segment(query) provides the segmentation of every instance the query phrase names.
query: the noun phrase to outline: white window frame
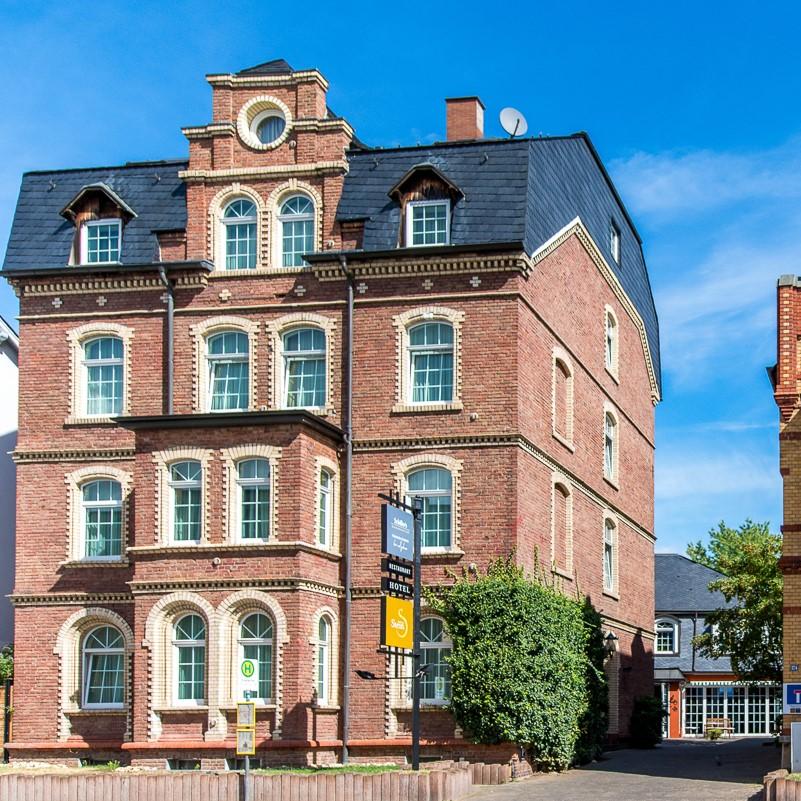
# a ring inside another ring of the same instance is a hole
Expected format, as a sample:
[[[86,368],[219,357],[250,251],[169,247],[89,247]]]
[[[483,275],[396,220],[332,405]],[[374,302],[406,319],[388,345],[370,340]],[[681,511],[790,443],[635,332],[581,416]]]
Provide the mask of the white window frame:
[[[451,407],[455,400],[457,392],[456,347],[456,330],[452,320],[434,319],[415,320],[407,327],[406,336],[406,377],[405,384],[407,392],[406,403],[411,407]],[[415,355],[429,352],[441,354],[451,353],[451,399],[432,401],[428,400],[414,401],[414,363]],[[452,340],[450,345],[411,345],[411,339],[412,329],[431,324],[445,326],[451,329]]]
[[[253,271],[259,268],[259,252],[260,248],[259,237],[260,226],[259,221],[259,204],[252,198],[246,195],[229,198],[221,210],[220,219],[221,231],[222,259],[221,272]],[[228,256],[227,248],[229,227],[236,225],[253,225],[254,229],[253,243],[254,249],[252,265],[247,267],[233,267],[229,268],[227,264]],[[226,218],[226,212],[230,206],[239,201],[244,201],[253,205],[254,213],[246,217],[236,217]]]
[[[270,457],[258,455],[240,457],[234,464],[234,480],[236,484],[236,511],[235,526],[232,539],[242,545],[264,543],[271,541],[274,537],[272,529],[274,517],[273,510],[273,487],[272,464]],[[244,492],[245,488],[266,488],[268,494],[267,511],[267,537],[245,538],[243,534],[244,517],[243,512]],[[244,479],[238,474],[241,464],[248,461],[264,461],[267,466],[267,479],[260,478],[252,479]]]
[[[173,459],[166,467],[167,471],[166,482],[169,494],[168,537],[169,544],[178,547],[189,547],[199,545],[204,540],[205,494],[205,465],[202,459],[188,457]],[[199,535],[197,539],[178,540],[175,536],[175,489],[198,489],[200,494],[199,505]],[[172,469],[175,465],[184,462],[197,462],[200,469],[200,475],[198,479],[193,481],[173,480],[172,475]]]
[[[326,549],[331,549],[333,545],[334,520],[333,520],[335,504],[335,474],[327,466],[322,466],[317,470],[318,482],[317,529],[317,545]],[[328,476],[327,486],[324,486],[323,477]]]
[[[81,265],[120,264],[122,245],[122,220],[118,218],[102,218],[95,220],[87,220],[81,224],[80,243],[80,247]],[[118,232],[118,258],[115,260],[91,262],[88,261],[88,249],[89,229],[93,227],[107,226],[116,225]]]
[[[255,608],[257,609],[249,609],[239,617],[236,630],[238,661],[238,665],[245,659],[245,646],[270,646],[270,684],[272,695],[266,698],[258,697],[251,697],[250,701],[262,706],[273,705],[276,694],[277,652],[277,632],[276,621],[267,609]],[[242,626],[249,617],[256,614],[266,616],[272,628],[272,638],[243,638],[242,633]],[[243,694],[239,687],[240,675],[237,669],[235,686],[236,698],[242,698]]]
[[[317,618],[316,645],[316,659],[315,688],[318,706],[327,706],[331,704],[333,667],[332,662],[334,650],[332,641],[334,630],[333,622],[327,614],[324,613]],[[320,636],[320,628],[325,625],[327,632],[327,639],[323,640]]]
[[[604,311],[604,365],[606,370],[617,383],[619,374],[619,336],[620,330],[617,316],[610,306],[606,305]]]
[[[81,394],[83,403],[82,416],[87,419],[106,419],[123,414],[126,406],[126,370],[125,363],[126,343],[122,336],[110,333],[86,336],[80,343],[81,352],[80,357],[82,390]],[[96,366],[119,367],[121,373],[122,395],[120,399],[120,411],[109,413],[89,413],[89,369]],[[120,342],[123,356],[106,359],[89,359],[86,355],[86,349],[90,342],[104,339],[112,339]]]
[[[421,554],[451,553],[455,548],[455,541],[456,537],[455,530],[455,496],[456,480],[452,471],[445,465],[432,463],[413,466],[405,472],[404,481],[406,490],[405,503],[412,505],[414,497],[424,498],[429,497],[450,497],[450,543],[445,546],[431,546],[421,545]],[[409,479],[411,475],[426,470],[439,470],[450,475],[451,483],[450,493],[440,490],[432,490],[416,491],[413,495],[409,487]]]
[[[286,253],[284,249],[284,224],[290,222],[311,222],[311,237],[313,248],[317,241],[317,210],[314,198],[305,192],[298,191],[285,195],[281,198],[276,211],[277,226],[279,239],[278,244],[279,262],[276,266],[283,270],[301,270],[308,269],[309,264],[302,260],[301,264],[284,265],[284,260]],[[286,204],[296,197],[300,197],[308,201],[311,205],[311,211],[300,214],[284,214],[283,209]]]
[[[405,237],[405,241],[406,247],[440,247],[451,244],[451,202],[448,198],[444,199],[415,201],[410,201],[406,204]],[[427,244],[421,243],[415,244],[413,241],[413,227],[414,209],[429,206],[436,206],[443,204],[446,208],[445,221],[446,225],[445,230],[445,242],[439,242]]]
[[[606,405],[604,409],[603,424],[603,476],[605,480],[617,488],[619,480],[619,463],[620,431],[619,418],[611,406]]]
[[[327,330],[316,325],[310,324],[301,324],[284,329],[280,332],[281,354],[282,392],[281,409],[303,409],[311,411],[325,410],[330,395],[329,352],[331,345]],[[289,372],[290,364],[293,360],[306,361],[319,360],[323,362],[325,382],[322,405],[302,406],[304,405],[290,406],[288,402],[289,388]],[[324,345],[323,350],[299,351],[286,351],[284,345],[285,337],[302,330],[318,330],[323,335]]]
[[[80,484],[80,519],[81,561],[98,562],[119,562],[125,557],[125,526],[126,488],[120,480],[112,477],[96,476],[87,479]],[[87,556],[87,511],[89,509],[118,509],[120,514],[120,554],[116,556]],[[120,501],[85,501],[84,496],[84,490],[90,484],[104,481],[116,483],[120,491]]]
[[[199,611],[191,610],[176,617],[172,622],[172,659],[173,665],[172,700],[174,707],[203,707],[207,705],[209,694],[209,622]],[[180,664],[179,655],[181,648],[198,647],[203,645],[204,653],[204,694],[202,699],[179,699],[179,668]],[[179,622],[190,616],[200,617],[204,624],[205,636],[203,640],[177,640],[177,629]]]
[[[618,567],[619,551],[619,522],[608,513],[603,519],[602,558],[602,581],[603,593],[618,598],[618,586],[619,571]],[[607,582],[607,549],[609,548],[610,556],[609,564],[612,573]]]
[[[621,262],[621,230],[614,220],[610,220],[610,252],[615,263],[619,265]]]
[[[92,710],[117,710],[126,708],[127,688],[127,657],[125,643],[125,635],[110,623],[104,622],[92,627],[80,639],[81,659],[81,709]],[[89,671],[90,657],[95,654],[118,655],[121,659],[123,679],[123,701],[119,703],[91,703],[87,701],[89,686]],[[99,629],[108,627],[114,629],[119,635],[122,643],[120,647],[102,649],[94,648],[87,649],[84,644],[93,633]]]
[[[657,618],[655,622],[654,656],[677,655],[680,653],[680,630],[679,623],[674,618]],[[660,625],[671,628],[673,640],[673,648],[667,651],[658,649],[659,635],[659,631]]]
[[[248,332],[235,328],[229,329],[217,329],[208,333],[204,340],[206,371],[206,391],[205,395],[207,407],[206,411],[210,413],[227,413],[241,411],[247,411],[253,407],[253,400],[251,396],[253,384],[251,373],[253,366],[251,362],[251,354],[252,346]],[[248,394],[246,406],[232,409],[213,409],[214,365],[221,362],[246,363],[248,370],[248,376],[247,380]],[[211,339],[227,334],[236,334],[244,337],[247,342],[247,350],[245,354],[211,354],[209,350]]]
[[[437,643],[423,641],[421,637],[420,646],[421,652],[428,650],[448,650],[452,652],[453,646],[452,640],[448,636],[447,629],[443,620],[439,617],[435,615],[423,615],[421,619],[421,624],[424,620],[431,619],[438,620],[442,625],[442,639]],[[450,698],[445,696],[441,699],[433,698],[435,699],[422,698],[422,685],[421,688],[421,704],[432,707],[437,706],[444,706],[449,703]],[[408,660],[412,670],[414,669],[412,660]],[[421,653],[420,665],[424,664]]]

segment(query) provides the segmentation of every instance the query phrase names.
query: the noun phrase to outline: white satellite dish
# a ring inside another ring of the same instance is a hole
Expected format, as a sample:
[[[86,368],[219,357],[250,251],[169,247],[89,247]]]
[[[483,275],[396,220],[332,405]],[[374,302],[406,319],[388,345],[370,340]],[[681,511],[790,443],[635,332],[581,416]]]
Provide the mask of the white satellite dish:
[[[511,107],[506,107],[501,110],[500,115],[500,123],[504,130],[509,134],[511,138],[524,135],[528,129],[527,123],[525,118],[521,112]]]

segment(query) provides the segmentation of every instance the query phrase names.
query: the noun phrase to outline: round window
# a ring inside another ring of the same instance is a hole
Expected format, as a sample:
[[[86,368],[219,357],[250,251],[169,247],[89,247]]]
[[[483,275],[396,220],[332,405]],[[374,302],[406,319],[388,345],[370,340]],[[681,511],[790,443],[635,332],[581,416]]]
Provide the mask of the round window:
[[[276,110],[271,110],[262,114],[258,115],[254,122],[253,128],[259,142],[266,145],[275,142],[284,132],[286,125],[286,121],[280,111]]]

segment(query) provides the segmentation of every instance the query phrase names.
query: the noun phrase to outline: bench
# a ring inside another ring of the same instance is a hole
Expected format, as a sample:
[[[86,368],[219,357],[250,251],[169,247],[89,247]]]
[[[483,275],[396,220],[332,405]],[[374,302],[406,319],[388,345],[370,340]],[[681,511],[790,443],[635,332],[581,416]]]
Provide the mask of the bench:
[[[726,734],[731,735],[733,732],[733,726],[729,718],[721,717],[710,717],[705,720],[704,725],[704,736],[708,735],[710,729],[720,729]]]

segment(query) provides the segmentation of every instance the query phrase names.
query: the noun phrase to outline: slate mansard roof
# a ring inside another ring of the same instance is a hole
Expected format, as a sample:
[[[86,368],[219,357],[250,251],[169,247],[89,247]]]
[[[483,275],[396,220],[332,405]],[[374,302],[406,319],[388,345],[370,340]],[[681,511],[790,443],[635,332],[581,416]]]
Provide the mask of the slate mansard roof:
[[[573,136],[511,140],[484,140],[468,143],[446,143],[424,147],[352,151],[349,155],[350,165],[337,215],[340,220],[364,219],[364,250],[388,250],[397,246],[401,206],[387,194],[414,166],[428,163],[463,193],[454,203],[451,227],[451,244],[463,245],[519,242],[529,255],[579,216],[643,318],[657,380],[661,386],[658,321],[641,244],[641,240],[586,134]],[[621,265],[616,265],[610,250],[610,224],[613,220],[621,232]]]
[[[364,220],[364,251],[382,251],[397,248],[401,206],[388,193],[413,167],[428,163],[459,190],[453,208],[451,234],[452,246],[519,244],[529,255],[579,216],[643,318],[657,381],[661,385],[658,322],[639,236],[586,134],[565,137],[442,143],[437,145],[384,149],[355,148],[348,153],[349,168],[337,214],[338,220]],[[156,231],[186,228],[185,186],[177,174],[188,166],[186,160],[130,164],[118,167],[25,173],[5,258],[4,271],[65,268],[74,234],[73,224],[59,214],[84,186],[103,183],[137,214],[125,225],[121,257],[122,265],[154,262],[157,251]],[[616,264],[610,252],[610,221],[621,230],[621,265]],[[283,72],[289,65],[272,62],[251,69]]]
[[[186,228],[186,186],[177,174],[187,168],[187,161],[137,162],[122,166],[85,169],[32,172],[24,174],[4,262],[4,270],[41,269],[62,269],[67,263],[75,232],[73,223],[61,215],[62,211],[85,186],[103,183],[137,214],[126,223],[122,241],[121,264],[141,264],[155,261],[157,252],[156,231]]]
[[[727,601],[721,592],[708,590],[709,583],[723,577],[721,573],[691,560],[679,554],[657,554],[655,556],[655,608],[657,615],[664,613],[699,613],[710,612],[720,608],[730,608],[737,605],[734,601]]]

